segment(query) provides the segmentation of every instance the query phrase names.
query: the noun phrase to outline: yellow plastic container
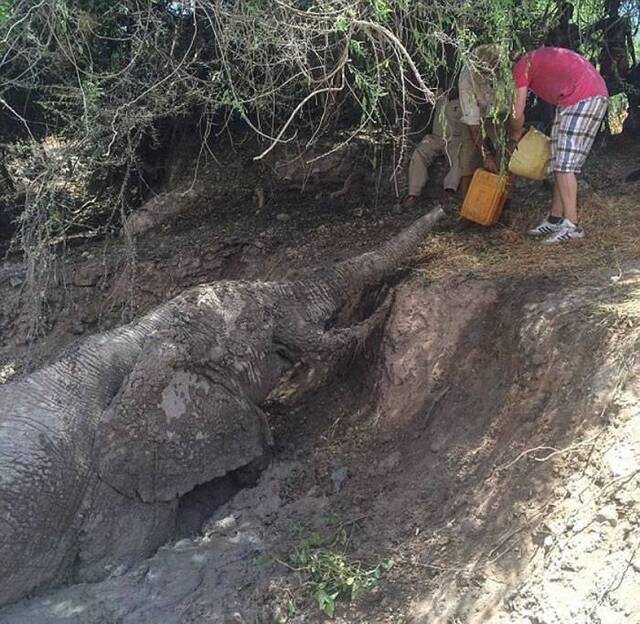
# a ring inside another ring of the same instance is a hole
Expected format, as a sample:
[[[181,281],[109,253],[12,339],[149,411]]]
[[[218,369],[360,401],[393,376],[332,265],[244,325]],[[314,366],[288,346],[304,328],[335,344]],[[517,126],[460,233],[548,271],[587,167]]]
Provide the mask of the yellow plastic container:
[[[497,175],[483,169],[477,169],[474,174],[468,191],[464,200],[461,212],[461,216],[471,221],[484,225],[494,225],[499,219],[508,195],[509,177]]]
[[[535,180],[540,180],[544,179],[550,157],[550,139],[544,134],[531,127],[519,142],[516,149],[512,155],[508,167],[510,172],[516,175]]]

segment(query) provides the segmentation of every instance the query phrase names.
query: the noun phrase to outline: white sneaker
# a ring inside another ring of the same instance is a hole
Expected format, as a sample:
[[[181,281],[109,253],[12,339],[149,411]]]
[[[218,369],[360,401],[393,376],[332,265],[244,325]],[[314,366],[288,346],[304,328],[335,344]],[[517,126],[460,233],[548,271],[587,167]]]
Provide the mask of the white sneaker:
[[[575,226],[569,220],[564,220],[563,224],[560,229],[550,234],[544,239],[543,243],[550,244],[564,242],[576,239],[581,239],[585,237],[584,230],[579,226]]]
[[[529,236],[535,237],[548,236],[551,234],[556,232],[563,227],[564,219],[557,223],[551,223],[547,216],[544,221],[534,228],[528,231]]]

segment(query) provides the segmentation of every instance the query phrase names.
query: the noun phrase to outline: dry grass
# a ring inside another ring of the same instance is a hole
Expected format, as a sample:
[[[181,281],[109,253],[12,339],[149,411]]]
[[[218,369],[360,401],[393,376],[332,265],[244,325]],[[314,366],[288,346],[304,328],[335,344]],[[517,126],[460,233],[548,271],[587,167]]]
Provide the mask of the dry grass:
[[[600,305],[600,309],[609,316],[629,327],[636,326],[640,328],[640,275],[633,275],[624,279],[614,279],[615,282],[625,293],[622,298],[615,298]]]
[[[463,231],[446,231],[433,234],[425,246],[426,262],[425,270],[431,280],[458,273],[471,272],[492,275],[507,274],[516,275],[561,273],[580,275],[587,269],[600,268],[622,273],[622,267],[632,261],[640,259],[640,184],[624,184],[616,162],[610,160],[611,167],[604,171],[592,170],[589,178],[593,180],[600,176],[596,189],[582,192],[581,221],[587,235],[584,240],[558,245],[545,245],[528,237],[525,233],[544,216],[550,201],[551,191],[540,183],[518,181],[510,205],[499,224],[491,228],[474,225]],[[604,158],[599,158],[592,167],[601,166]],[[614,176],[610,185],[606,178]]]

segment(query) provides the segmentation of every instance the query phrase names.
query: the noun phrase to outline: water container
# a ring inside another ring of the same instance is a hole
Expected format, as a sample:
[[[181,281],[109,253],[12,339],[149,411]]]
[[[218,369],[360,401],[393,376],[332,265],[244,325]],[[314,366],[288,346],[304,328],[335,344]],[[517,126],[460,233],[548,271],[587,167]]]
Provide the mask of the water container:
[[[509,171],[516,175],[535,180],[540,180],[544,179],[547,167],[550,157],[550,139],[544,134],[531,127],[519,142],[516,149],[512,155],[509,164]]]
[[[497,175],[483,169],[477,169],[474,174],[468,191],[464,200],[461,212],[461,216],[471,221],[484,225],[494,225],[499,219],[508,195],[509,177]]]

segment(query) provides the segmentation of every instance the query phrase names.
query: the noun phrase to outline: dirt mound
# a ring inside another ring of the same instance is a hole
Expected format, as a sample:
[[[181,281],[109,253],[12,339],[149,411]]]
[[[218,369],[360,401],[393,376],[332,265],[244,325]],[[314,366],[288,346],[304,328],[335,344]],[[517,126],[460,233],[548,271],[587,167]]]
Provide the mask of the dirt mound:
[[[457,277],[429,284],[418,274],[397,286],[394,307],[383,334],[373,339],[356,361],[349,362],[333,383],[302,403],[273,403],[269,409],[280,456],[254,488],[245,489],[216,511],[199,536],[162,548],[152,559],[130,571],[118,571],[104,582],[59,590],[1,611],[0,620],[9,624],[76,623],[308,622],[322,619],[303,584],[309,581],[290,559],[302,535],[348,527],[349,552],[359,560],[392,559],[396,563],[383,577],[378,588],[351,606],[337,608],[338,622],[633,622],[640,610],[637,530],[640,519],[640,431],[636,422],[640,397],[640,363],[635,360],[640,327],[640,273],[629,268],[614,276],[592,272],[579,281],[542,277]]]
[[[426,241],[424,262],[399,278],[393,311],[383,331],[321,391],[301,402],[274,396],[268,407],[278,453],[255,487],[236,481],[194,492],[176,533],[185,537],[131,570],[117,569],[108,580],[95,584],[75,584],[0,611],[1,623],[120,623],[313,622],[322,620],[308,572],[292,556],[312,544],[316,531],[332,545],[336,532],[346,535],[347,556],[375,565],[394,560],[375,588],[350,606],[339,603],[335,619],[342,622],[613,624],[640,622],[640,578],[638,528],[640,521],[640,369],[636,356],[640,323],[640,288],[636,186],[620,182],[637,163],[637,144],[605,149],[588,166],[581,194],[587,239],[572,246],[544,250],[523,235],[548,204],[549,188],[523,184],[497,228],[452,231],[448,223]],[[400,213],[389,198],[379,202],[355,193],[329,201],[314,189],[267,189],[265,205],[254,200],[259,179],[248,180],[243,190],[225,165],[185,212],[139,239],[133,266],[120,240],[73,250],[54,272],[43,339],[27,344],[29,309],[25,295],[25,267],[17,263],[0,269],[0,382],[49,360],[78,335],[100,331],[133,319],[190,286],[219,279],[293,279],[310,266],[323,265],[372,248],[424,211]],[[453,216],[457,200],[443,196],[440,200]]]
[[[540,279],[452,282],[399,298],[398,320],[388,331],[382,396],[386,399],[378,403],[381,422],[408,422],[403,441],[390,446],[401,454],[397,474],[369,476],[380,495],[370,509],[376,534],[398,543],[394,556],[414,572],[400,577],[398,609],[416,622],[483,621],[594,622],[600,612],[617,617],[600,621],[630,621],[640,606],[636,591],[640,577],[625,563],[633,558],[633,546],[622,528],[614,532],[602,516],[624,516],[627,530],[637,525],[639,508],[632,493],[621,507],[615,496],[617,478],[633,491],[640,464],[640,439],[631,437],[622,451],[618,427],[633,427],[629,406],[638,411],[639,370],[635,361],[640,316],[638,275],[624,283],[570,286],[561,281]],[[626,466],[613,473],[601,456],[611,446],[628,458]],[[594,549],[585,548],[582,539],[590,541]],[[392,513],[393,527],[384,528]]]

